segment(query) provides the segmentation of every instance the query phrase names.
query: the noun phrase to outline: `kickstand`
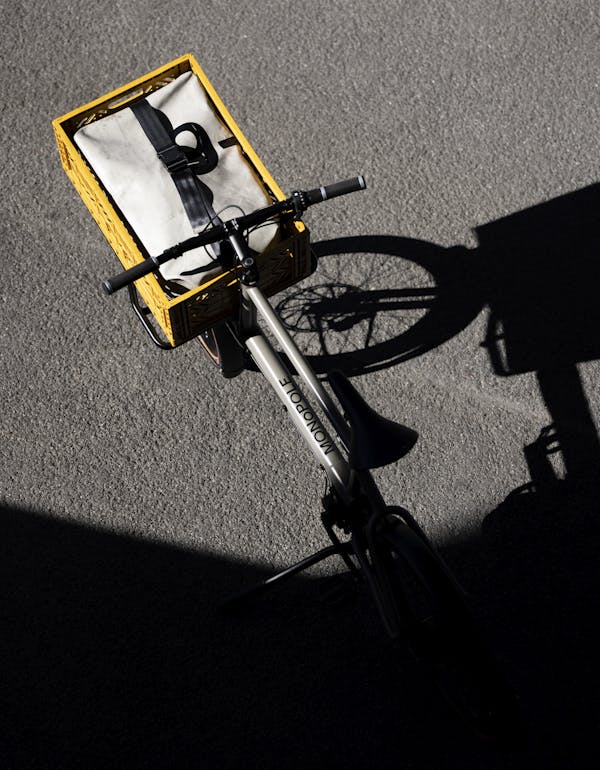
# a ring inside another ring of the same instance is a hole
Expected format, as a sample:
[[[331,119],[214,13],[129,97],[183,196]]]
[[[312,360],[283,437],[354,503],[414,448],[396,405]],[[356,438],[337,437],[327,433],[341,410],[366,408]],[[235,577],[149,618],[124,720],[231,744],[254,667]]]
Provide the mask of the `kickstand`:
[[[220,606],[224,611],[234,610],[247,601],[265,593],[267,590],[280,584],[297,574],[317,564],[334,555],[338,555],[345,559],[352,551],[352,542],[336,543],[321,550],[285,569],[277,572],[264,580],[249,587],[227,599]]]

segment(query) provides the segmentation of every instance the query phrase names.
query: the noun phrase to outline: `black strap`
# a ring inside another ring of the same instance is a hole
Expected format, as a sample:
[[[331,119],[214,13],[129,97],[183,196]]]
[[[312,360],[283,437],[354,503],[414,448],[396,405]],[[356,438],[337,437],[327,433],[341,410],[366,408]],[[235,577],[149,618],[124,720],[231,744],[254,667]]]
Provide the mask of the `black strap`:
[[[166,115],[153,107],[144,99],[131,106],[133,113],[167,169],[176,187],[191,225],[196,230],[205,228],[208,224],[221,222],[212,205],[213,198],[212,191],[198,179],[198,174],[203,174],[213,170],[218,162],[218,156],[205,130],[196,123],[187,123],[174,130]],[[178,145],[175,140],[177,135],[183,131],[191,131],[196,136],[197,148],[189,148]],[[218,243],[214,251],[219,255]]]

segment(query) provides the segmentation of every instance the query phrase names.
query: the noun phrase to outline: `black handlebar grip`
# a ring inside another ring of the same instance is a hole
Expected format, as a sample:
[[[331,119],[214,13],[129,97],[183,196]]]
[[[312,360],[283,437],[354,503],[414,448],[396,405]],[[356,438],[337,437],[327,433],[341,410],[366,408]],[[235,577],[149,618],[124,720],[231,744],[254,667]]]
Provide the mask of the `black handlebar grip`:
[[[110,295],[159,268],[155,258],[149,257],[142,262],[134,266],[111,278],[108,278],[103,281],[103,286],[106,293]]]
[[[311,190],[305,193],[308,204],[310,205],[321,202],[342,195],[366,189],[366,183],[362,175],[357,177]]]

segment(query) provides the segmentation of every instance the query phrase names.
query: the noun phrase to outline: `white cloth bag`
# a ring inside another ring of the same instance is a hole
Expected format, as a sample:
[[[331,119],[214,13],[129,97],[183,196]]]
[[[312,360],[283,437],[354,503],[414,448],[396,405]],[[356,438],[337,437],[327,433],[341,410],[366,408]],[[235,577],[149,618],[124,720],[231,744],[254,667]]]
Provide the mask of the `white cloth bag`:
[[[154,256],[196,234],[189,221],[177,189],[169,173],[130,108],[124,108],[113,114],[85,126],[75,133],[74,140],[99,179],[149,254]],[[214,170],[198,178],[212,190],[214,211],[224,219],[250,212],[271,202],[265,191],[243,156],[238,144],[222,147],[219,143],[233,136],[218,118],[198,80],[192,72],[188,72],[146,97],[151,106],[163,112],[175,128],[186,123],[197,123],[205,129],[218,156],[218,163]],[[210,246],[195,249],[162,265],[159,271],[166,280],[176,282],[187,289],[192,289],[206,281],[210,271],[188,276],[181,274],[210,264],[214,259],[214,250]],[[277,237],[278,225],[270,224],[251,232],[249,246],[260,253]],[[175,139],[179,145],[196,146],[192,132],[183,131]]]

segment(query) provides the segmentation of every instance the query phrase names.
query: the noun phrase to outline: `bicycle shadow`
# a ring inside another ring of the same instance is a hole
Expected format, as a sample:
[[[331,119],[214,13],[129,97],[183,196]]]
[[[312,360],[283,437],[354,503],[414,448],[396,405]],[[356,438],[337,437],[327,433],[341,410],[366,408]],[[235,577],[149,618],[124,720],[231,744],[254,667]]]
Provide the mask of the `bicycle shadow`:
[[[445,248],[426,242],[392,236],[358,236],[316,243],[314,248],[323,266],[331,259],[338,260],[336,281],[292,289],[279,303],[278,310],[301,344],[312,333],[312,347],[304,345],[311,364],[320,374],[337,368],[354,377],[396,365],[434,349],[464,330],[487,307],[487,332],[480,344],[487,348],[493,373],[502,378],[534,371],[561,452],[565,474],[573,484],[589,487],[590,496],[600,493],[600,441],[576,364],[600,358],[600,304],[596,297],[600,284],[600,184],[594,184],[473,229],[480,243],[476,249]],[[379,277],[389,288],[370,288],[371,275],[355,273],[356,284],[352,284],[351,261],[359,265],[367,254],[388,257]],[[407,264],[417,265],[422,271],[417,281],[427,276],[422,285],[402,286]],[[328,338],[337,337],[342,343],[333,353],[328,347]],[[416,308],[422,311],[416,321],[411,320]]]

